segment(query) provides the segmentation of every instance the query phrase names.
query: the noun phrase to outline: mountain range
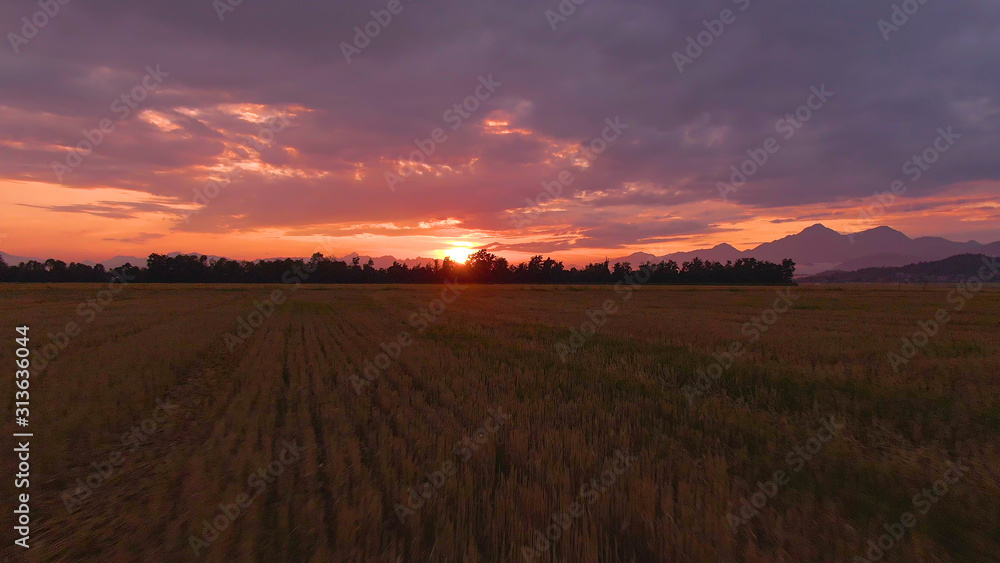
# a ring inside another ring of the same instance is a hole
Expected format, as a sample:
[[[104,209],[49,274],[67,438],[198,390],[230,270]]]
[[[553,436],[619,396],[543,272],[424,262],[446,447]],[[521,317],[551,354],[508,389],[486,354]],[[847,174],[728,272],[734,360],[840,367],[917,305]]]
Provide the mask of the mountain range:
[[[911,238],[896,230],[883,226],[852,234],[841,234],[820,224],[815,224],[798,233],[742,251],[729,244],[720,244],[711,248],[672,253],[661,256],[640,252],[609,260],[612,264],[616,262],[629,262],[635,267],[646,262],[674,261],[680,264],[697,257],[705,261],[725,262],[748,258],[777,262],[789,257],[796,262],[796,272],[798,276],[810,275],[831,270],[851,271],[877,267],[898,267],[916,263],[934,261],[962,254],[1000,255],[1000,242],[984,244],[975,241],[957,242],[938,237],[925,237]],[[376,269],[387,268],[397,261],[412,267],[433,262],[431,258],[400,259],[390,256],[373,257],[352,253],[336,259],[350,263],[356,256],[363,265],[371,258]],[[99,262],[107,268],[114,268],[129,262],[135,265],[145,265],[146,258],[134,256],[118,256]],[[0,251],[0,255],[9,265],[27,261],[32,258],[8,255]],[[199,254],[174,252],[168,256]],[[89,266],[96,262],[84,261]]]
[[[841,234],[820,224],[815,224],[798,233],[742,251],[728,244],[721,244],[711,248],[656,256],[646,253],[638,253],[610,260],[612,263],[630,261],[634,266],[647,261],[655,262],[673,260],[678,263],[691,260],[696,256],[704,260],[723,262],[749,258],[777,262],[789,257],[795,261],[797,275],[809,275],[831,270],[851,271],[870,267],[897,267],[919,262],[934,261],[961,254],[984,254],[994,256],[1000,255],[1000,242],[984,244],[975,241],[957,242],[938,237],[925,237],[911,238],[899,231],[883,226],[852,234]]]
[[[799,278],[799,282],[810,283],[959,283],[977,280],[981,282],[996,281],[1000,278],[1000,260],[994,257],[972,254],[963,254],[936,261],[922,262],[899,267],[872,267],[851,271],[828,271],[816,275]]]

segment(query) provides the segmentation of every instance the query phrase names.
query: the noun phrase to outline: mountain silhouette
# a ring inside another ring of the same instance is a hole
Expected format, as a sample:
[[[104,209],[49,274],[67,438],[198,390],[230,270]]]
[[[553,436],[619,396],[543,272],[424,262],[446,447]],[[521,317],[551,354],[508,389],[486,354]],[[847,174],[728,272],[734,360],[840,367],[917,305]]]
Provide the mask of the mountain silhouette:
[[[975,241],[957,242],[938,237],[919,237],[914,239],[885,225],[857,233],[842,234],[821,224],[815,224],[800,232],[741,251],[728,244],[721,244],[712,248],[675,253],[655,257],[647,261],[673,260],[680,263],[697,257],[706,260],[725,262],[749,257],[775,262],[790,258],[796,262],[798,275],[808,275],[830,270],[852,270],[875,267],[897,267],[924,261],[934,261],[962,254],[984,254],[994,256],[1000,254],[1000,241],[985,245]],[[629,256],[610,261],[627,261]]]
[[[934,261],[962,254],[1000,255],[1000,241],[984,245],[975,241],[957,242],[938,237],[924,237],[912,238],[885,225],[853,234],[842,234],[821,224],[815,224],[800,232],[741,251],[726,242],[710,248],[679,252],[658,256],[644,252],[638,252],[625,256],[609,259],[610,264],[629,262],[635,267],[647,262],[673,261],[681,264],[697,257],[704,261],[722,262],[735,261],[741,258],[752,258],[777,263],[787,258],[795,261],[797,275],[809,275],[832,270],[852,271],[864,268],[883,267],[897,267],[924,261]],[[403,259],[388,255],[376,257],[352,253],[342,257],[330,257],[350,263],[355,256],[362,265],[372,260],[376,269],[387,268],[397,261],[411,267],[434,263],[432,258]],[[118,256],[99,262],[107,268],[114,268],[129,262],[136,266],[145,266],[146,258],[134,256]],[[33,259],[0,253],[7,264],[15,264]],[[168,256],[201,254],[186,252],[171,252]],[[83,261],[89,266],[95,262]]]
[[[900,267],[875,267],[865,268],[854,271],[830,271],[798,279],[799,281],[809,283],[959,283],[974,279],[985,281],[995,281],[999,265],[995,258],[977,254],[962,254],[935,261],[924,261]]]

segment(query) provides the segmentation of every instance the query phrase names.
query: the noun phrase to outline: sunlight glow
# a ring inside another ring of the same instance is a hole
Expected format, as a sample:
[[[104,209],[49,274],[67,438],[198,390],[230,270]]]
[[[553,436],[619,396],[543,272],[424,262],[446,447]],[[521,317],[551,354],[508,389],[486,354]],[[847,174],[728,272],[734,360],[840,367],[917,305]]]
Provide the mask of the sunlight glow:
[[[471,254],[475,253],[476,249],[469,247],[455,246],[441,251],[441,254],[446,257],[450,257],[454,261],[464,263]]]

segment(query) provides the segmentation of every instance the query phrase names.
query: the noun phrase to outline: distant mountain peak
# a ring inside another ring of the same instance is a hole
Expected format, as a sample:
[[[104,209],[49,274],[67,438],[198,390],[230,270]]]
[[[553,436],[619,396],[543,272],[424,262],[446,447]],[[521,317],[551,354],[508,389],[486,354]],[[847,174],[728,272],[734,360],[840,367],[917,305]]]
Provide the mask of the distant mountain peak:
[[[986,255],[976,254],[961,254],[935,261],[922,261],[901,266],[891,267],[881,266],[867,267],[852,271],[833,270],[805,278],[802,281],[825,283],[833,282],[839,283],[953,283],[975,277],[984,265],[989,266],[990,260]]]
[[[623,257],[612,259],[611,262],[629,262],[634,266],[648,262],[673,261],[679,264],[697,258],[706,261],[725,263],[743,258],[752,258],[779,263],[786,258],[795,261],[799,275],[809,275],[836,268],[899,267],[911,262],[935,261],[961,254],[979,254],[1000,255],[1000,241],[984,245],[974,241],[956,242],[941,237],[923,236],[912,239],[902,232],[887,226],[879,226],[850,235],[837,232],[817,222],[797,233],[741,251],[728,243],[720,243],[711,248],[696,249],[659,256],[639,251]],[[352,252],[340,258],[330,257],[349,263],[355,258],[365,264],[370,258],[376,268],[388,268],[396,261],[411,267],[435,262],[432,258],[399,259],[390,255],[377,257]],[[134,266],[144,266],[148,259],[144,257],[119,255],[99,262],[108,270],[129,262]],[[34,259],[0,253],[6,264],[12,265]],[[201,257],[201,253],[171,252],[167,256],[187,255]],[[220,257],[208,255],[211,261]]]
[[[911,240],[907,235],[897,230],[887,226],[880,226],[869,229],[854,234],[855,237],[870,237],[893,238],[901,240]]]
[[[873,254],[882,253],[906,254],[921,253],[914,250],[915,242],[903,233],[887,226],[880,226],[857,233],[848,237],[854,246],[871,249]],[[889,266],[897,264],[886,263],[881,265]]]

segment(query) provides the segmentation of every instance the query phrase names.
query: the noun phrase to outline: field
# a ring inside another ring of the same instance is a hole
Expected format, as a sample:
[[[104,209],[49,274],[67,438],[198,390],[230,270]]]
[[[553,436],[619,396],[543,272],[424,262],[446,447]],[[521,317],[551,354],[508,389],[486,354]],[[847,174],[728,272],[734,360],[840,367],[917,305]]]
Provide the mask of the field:
[[[37,366],[51,335],[65,345],[31,380],[31,561],[855,561],[881,554],[882,561],[997,561],[1000,548],[1000,289],[967,293],[960,312],[951,286],[645,287],[622,293],[611,287],[471,286],[458,290],[437,286],[125,286],[108,304],[101,285],[0,285],[0,364],[9,375],[1,408],[6,435],[25,430],[13,424],[15,326],[30,325],[32,360]],[[905,363],[888,359],[943,307],[950,314]],[[4,532],[12,536],[15,459],[4,447]],[[9,539],[0,550],[3,561],[23,557]],[[77,336],[60,335],[71,320],[78,324]]]

